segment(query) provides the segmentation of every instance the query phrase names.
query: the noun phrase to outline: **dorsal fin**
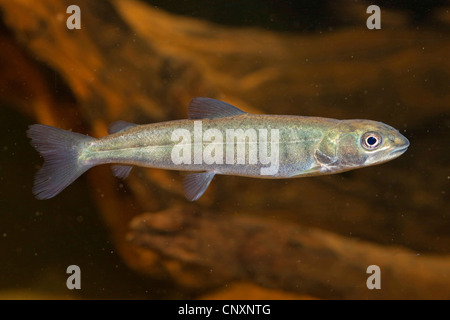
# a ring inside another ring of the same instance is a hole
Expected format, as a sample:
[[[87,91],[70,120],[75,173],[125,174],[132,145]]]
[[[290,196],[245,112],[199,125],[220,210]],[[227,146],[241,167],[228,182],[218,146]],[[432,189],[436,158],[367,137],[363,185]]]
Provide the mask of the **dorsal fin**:
[[[111,134],[119,132],[130,128],[136,126],[138,126],[138,124],[136,124],[120,120],[111,123],[108,129],[108,133]]]
[[[209,118],[207,119],[221,118],[241,115],[247,113],[232,105],[225,102],[210,98],[202,97],[198,97],[193,99],[192,99],[189,105],[188,112],[189,119],[202,119]]]

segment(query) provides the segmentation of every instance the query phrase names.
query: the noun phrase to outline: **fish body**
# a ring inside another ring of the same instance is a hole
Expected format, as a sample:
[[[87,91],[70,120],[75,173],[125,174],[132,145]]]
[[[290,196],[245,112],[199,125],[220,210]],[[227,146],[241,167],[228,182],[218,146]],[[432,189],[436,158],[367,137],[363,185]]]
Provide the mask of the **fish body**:
[[[181,120],[136,126],[124,131],[107,136],[92,143],[84,149],[80,158],[87,163],[97,164],[110,163],[117,163],[156,168],[187,171],[213,171],[217,174],[235,175],[252,177],[281,178],[287,178],[304,173],[313,169],[320,170],[320,166],[314,157],[314,149],[330,128],[337,124],[338,120],[290,116],[262,115],[245,114],[226,118],[196,120]],[[258,140],[259,131],[279,130],[278,148],[281,160],[278,165],[278,170],[272,175],[261,175],[261,168],[268,167],[257,161],[259,149],[262,143]],[[181,144],[178,139],[172,139],[174,130],[185,130],[191,132],[190,139],[185,145],[187,150],[191,150],[190,160],[183,163],[175,164],[172,160],[172,152],[176,146]],[[222,150],[221,160],[210,164],[204,161],[195,161],[195,149],[200,150],[202,156],[208,146]],[[227,131],[238,132],[238,129],[248,133],[245,141],[239,141],[234,134],[234,143],[230,143],[234,151],[233,161],[227,161],[226,157],[227,139]],[[217,130],[222,137],[221,141],[217,141],[194,137],[195,123],[199,129],[201,125],[202,135],[209,130]],[[244,143],[245,155],[245,161],[238,162],[238,149],[240,143]],[[256,151],[256,161],[250,161],[248,157],[252,149]],[[248,139],[252,133],[256,139]]]
[[[113,164],[114,175],[123,178],[127,177],[132,166],[137,166],[195,172],[187,176],[183,183],[186,196],[191,201],[197,200],[205,191],[216,174],[278,179],[336,173],[385,162],[397,157],[407,150],[410,142],[395,129],[383,123],[369,120],[341,120],[313,117],[249,114],[224,102],[207,98],[194,98],[189,107],[189,119],[142,125],[119,121],[111,125],[109,135],[99,139],[44,125],[32,125],[28,131],[32,143],[45,159],[44,165],[37,174],[33,191],[38,199],[48,199],[59,193],[80,175],[91,167],[102,164]]]

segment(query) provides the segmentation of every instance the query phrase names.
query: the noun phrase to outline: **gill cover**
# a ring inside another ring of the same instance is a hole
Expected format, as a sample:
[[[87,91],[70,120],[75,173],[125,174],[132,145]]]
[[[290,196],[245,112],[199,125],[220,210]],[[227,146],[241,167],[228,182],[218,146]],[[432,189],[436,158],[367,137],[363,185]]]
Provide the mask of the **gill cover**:
[[[356,166],[360,166],[364,164],[367,158],[367,154],[362,149],[360,145],[360,135],[356,127],[346,121],[341,121],[341,122],[329,130],[318,145],[314,154],[317,162],[324,167],[331,167],[334,169],[345,170]]]
[[[314,152],[314,156],[318,164],[325,166],[332,166],[338,162],[337,151],[337,146],[340,134],[338,127],[339,126],[335,126],[329,130],[324,136],[320,142],[317,146]]]

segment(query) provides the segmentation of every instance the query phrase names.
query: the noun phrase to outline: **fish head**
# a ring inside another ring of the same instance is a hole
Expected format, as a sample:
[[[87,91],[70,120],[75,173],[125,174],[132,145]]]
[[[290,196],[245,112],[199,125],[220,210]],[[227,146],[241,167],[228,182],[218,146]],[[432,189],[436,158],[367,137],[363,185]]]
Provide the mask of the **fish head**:
[[[406,151],[409,146],[409,141],[397,130],[390,126],[380,122],[368,120],[342,120],[328,132],[316,150],[316,159],[323,164],[323,167],[336,171],[344,171],[356,168],[380,164],[389,161],[398,157]]]

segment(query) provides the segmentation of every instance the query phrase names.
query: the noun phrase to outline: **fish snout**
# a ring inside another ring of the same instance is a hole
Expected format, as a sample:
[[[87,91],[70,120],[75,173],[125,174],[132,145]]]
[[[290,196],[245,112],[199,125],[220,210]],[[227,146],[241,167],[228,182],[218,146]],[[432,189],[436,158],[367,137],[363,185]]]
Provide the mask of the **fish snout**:
[[[389,137],[389,138],[393,143],[394,147],[391,151],[389,155],[397,157],[404,153],[408,148],[410,144],[409,140],[406,137],[399,133],[398,133],[394,136]]]
[[[399,148],[405,149],[405,150],[409,147],[410,143],[408,139],[406,137],[399,133],[396,138],[394,142],[398,147]]]

